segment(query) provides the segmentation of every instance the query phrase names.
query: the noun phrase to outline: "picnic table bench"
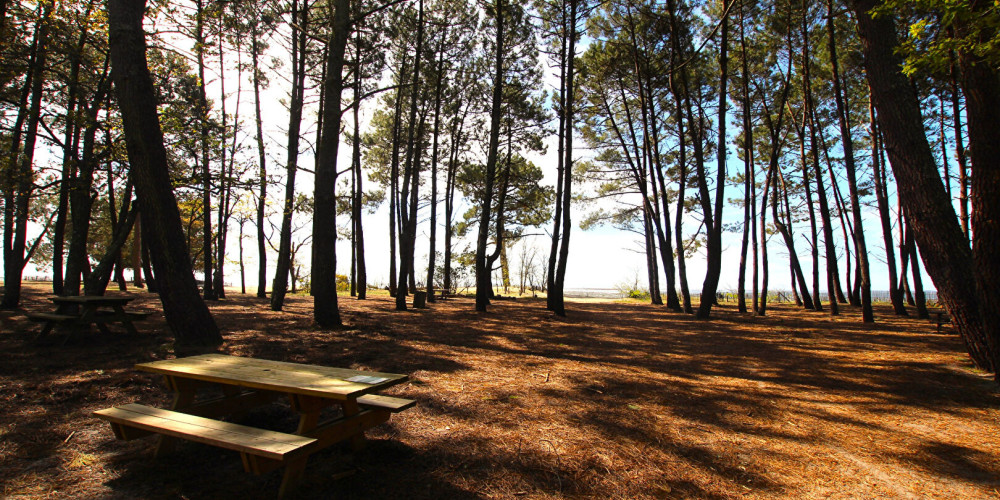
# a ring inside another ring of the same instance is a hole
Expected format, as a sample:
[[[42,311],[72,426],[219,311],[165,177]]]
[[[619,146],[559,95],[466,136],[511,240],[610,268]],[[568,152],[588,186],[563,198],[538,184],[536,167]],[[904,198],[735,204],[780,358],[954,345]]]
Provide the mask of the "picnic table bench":
[[[213,354],[138,364],[136,369],[164,375],[169,388],[174,391],[174,402],[170,410],[134,404],[96,411],[94,415],[109,422],[117,439],[129,440],[155,434],[160,435],[156,456],[171,452],[178,438],[240,452],[245,471],[258,475],[285,467],[279,498],[291,491],[302,476],[309,456],[336,443],[349,439],[357,449],[364,445],[364,431],[389,420],[390,415],[414,406],[416,401],[373,393],[408,380],[406,375],[372,372]],[[299,425],[293,434],[247,426],[215,419],[224,416],[238,416],[253,408],[272,402],[282,396],[288,397],[293,410],[299,413]],[[319,421],[321,409],[340,404],[342,416],[323,422]],[[196,401],[196,393],[212,387],[222,389],[223,396]]]
[[[110,333],[106,325],[110,323],[120,323],[129,334],[139,334],[132,322],[146,319],[152,313],[127,311],[123,308],[135,298],[128,296],[56,296],[49,299],[56,305],[56,310],[52,312],[30,312],[26,314],[31,321],[43,323],[42,329],[36,338],[41,338],[47,335],[57,326],[68,326],[72,332],[84,329],[93,323],[103,333]]]

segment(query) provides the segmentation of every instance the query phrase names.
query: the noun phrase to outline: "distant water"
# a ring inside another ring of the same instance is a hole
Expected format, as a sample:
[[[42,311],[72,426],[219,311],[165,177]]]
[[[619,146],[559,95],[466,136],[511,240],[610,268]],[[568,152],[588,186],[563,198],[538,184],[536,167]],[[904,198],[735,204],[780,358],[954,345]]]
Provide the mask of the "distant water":
[[[614,288],[568,288],[564,290],[564,297],[569,298],[620,298],[624,297],[624,293]]]
[[[610,288],[566,288],[563,295],[568,298],[623,298],[626,294],[618,289]],[[793,302],[794,298],[790,290],[768,290],[769,301],[776,302]],[[872,290],[872,300],[876,302],[886,302],[890,300],[888,291]],[[722,301],[731,301],[736,302],[737,292],[728,290],[718,292]],[[926,301],[937,301],[937,292],[933,290],[925,290]],[[829,295],[821,292],[821,300],[829,301]],[[700,292],[692,292],[692,297],[700,298]],[[746,297],[750,300],[751,294],[748,290]]]

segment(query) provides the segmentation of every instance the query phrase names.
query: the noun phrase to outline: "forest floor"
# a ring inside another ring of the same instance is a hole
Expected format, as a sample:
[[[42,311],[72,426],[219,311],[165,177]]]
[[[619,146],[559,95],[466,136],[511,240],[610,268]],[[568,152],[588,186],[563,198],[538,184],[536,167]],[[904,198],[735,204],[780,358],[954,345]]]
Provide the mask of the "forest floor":
[[[1000,393],[989,377],[973,369],[957,336],[947,326],[941,335],[932,321],[892,317],[889,307],[876,307],[877,324],[865,325],[852,307],[839,317],[777,306],[764,317],[741,316],[731,304],[714,309],[714,320],[702,321],[647,304],[591,301],[567,303],[568,319],[550,315],[541,299],[497,300],[487,314],[475,314],[471,298],[434,303],[426,310],[395,312],[384,293],[365,301],[340,298],[346,329],[318,331],[311,323],[311,298],[292,295],[284,312],[272,312],[263,300],[230,292],[229,299],[209,305],[227,340],[220,351],[235,355],[408,374],[410,381],[389,391],[418,403],[368,433],[368,446],[359,452],[337,445],[310,458],[299,498],[998,498],[1000,487]],[[169,397],[158,378],[132,369],[135,363],[172,357],[175,353],[156,296],[139,291],[132,308],[155,313],[139,326],[142,336],[88,334],[31,341],[39,328],[19,314],[0,318],[0,498],[274,498],[280,482],[280,471],[257,477],[244,472],[236,453],[196,444],[181,445],[174,455],[154,461],[151,440],[115,441],[108,424],[90,416],[94,410],[134,402],[165,407]],[[294,430],[290,409],[280,403],[249,414],[251,424]],[[27,287],[24,310],[48,311],[47,284]]]

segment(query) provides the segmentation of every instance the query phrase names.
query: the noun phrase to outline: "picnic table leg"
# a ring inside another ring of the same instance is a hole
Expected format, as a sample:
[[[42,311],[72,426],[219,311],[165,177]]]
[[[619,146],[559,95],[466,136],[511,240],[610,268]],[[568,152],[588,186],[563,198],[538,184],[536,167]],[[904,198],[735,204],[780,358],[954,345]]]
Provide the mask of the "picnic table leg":
[[[342,402],[342,406],[344,417],[347,418],[357,415],[360,411],[359,405],[356,399],[350,399]],[[365,442],[364,431],[360,431],[357,435],[351,437],[352,448],[356,451],[359,451],[364,448]]]
[[[294,490],[298,485],[304,473],[307,458],[303,457],[292,461],[286,465],[281,485],[278,494],[278,498],[285,498],[287,494]]]
[[[129,334],[137,336],[138,334],[137,330],[125,311],[123,306],[119,305],[112,306],[113,307],[121,323]]]
[[[166,380],[168,386],[175,391],[173,404],[171,406],[171,410],[180,410],[192,404],[195,398],[197,385],[182,379],[177,379],[173,377],[167,377]],[[176,446],[177,438],[170,437],[165,435],[160,435],[154,454],[158,458],[173,452]]]
[[[36,337],[35,340],[39,340],[45,337],[51,332],[55,325],[55,321],[47,320],[44,324],[40,332]]]

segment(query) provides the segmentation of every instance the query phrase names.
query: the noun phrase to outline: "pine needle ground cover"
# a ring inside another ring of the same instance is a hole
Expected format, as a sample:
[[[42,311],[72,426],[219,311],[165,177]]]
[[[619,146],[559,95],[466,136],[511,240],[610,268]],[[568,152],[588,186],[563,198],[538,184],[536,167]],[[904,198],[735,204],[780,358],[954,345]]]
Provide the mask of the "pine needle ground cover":
[[[892,316],[890,307],[876,307],[876,325],[864,325],[852,307],[840,318],[778,306],[762,319],[743,316],[724,303],[710,322],[645,304],[591,301],[568,303],[568,320],[546,313],[544,300],[498,300],[487,314],[474,313],[472,299],[459,298],[433,304],[426,310],[394,312],[392,299],[381,294],[362,302],[342,297],[345,330],[319,330],[311,325],[311,297],[292,296],[283,312],[271,312],[266,301],[230,292],[230,299],[209,305],[227,339],[221,351],[236,355],[409,374],[411,381],[390,391],[419,403],[368,434],[368,447],[356,452],[344,444],[311,458],[299,496],[309,498],[992,498],[1000,494],[1000,393],[986,375],[975,372],[954,332],[937,333],[934,322]],[[157,378],[131,369],[135,363],[176,356],[155,296],[139,291],[131,309],[155,313],[139,325],[140,338],[88,334],[31,341],[38,327],[19,315],[4,319],[0,344],[0,498],[273,498],[281,473],[255,477],[244,473],[237,454],[187,442],[168,458],[153,460],[150,440],[116,441],[106,424],[90,416],[93,410],[134,402],[165,407],[169,396]],[[249,413],[244,423],[291,431],[296,423],[284,402]],[[30,285],[25,310],[51,310],[44,285]]]

